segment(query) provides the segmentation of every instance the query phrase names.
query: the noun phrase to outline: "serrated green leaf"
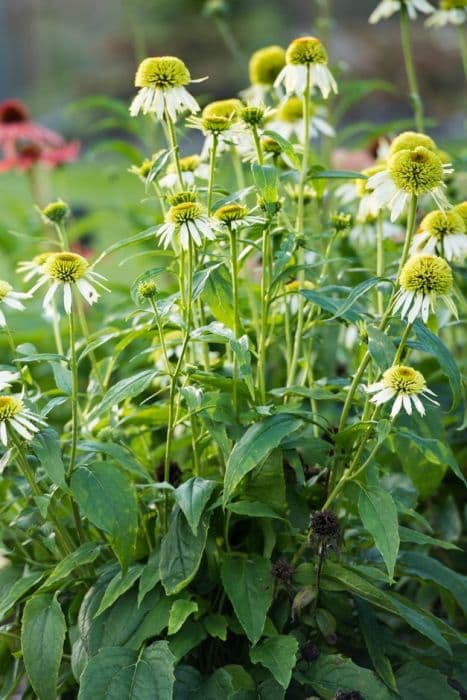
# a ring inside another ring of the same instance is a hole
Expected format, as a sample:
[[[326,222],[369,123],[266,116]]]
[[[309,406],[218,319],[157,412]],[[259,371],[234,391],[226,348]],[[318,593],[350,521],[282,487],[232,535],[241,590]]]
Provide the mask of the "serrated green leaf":
[[[438,336],[433,333],[418,319],[414,324],[414,329],[421,348],[436,358],[443,372],[447,377],[451,388],[452,396],[452,400],[451,411],[455,409],[459,403],[462,397],[462,381],[460,371],[456,362],[450,351],[442,342]]]
[[[224,506],[229,502],[235,490],[246,475],[257,466],[278,446],[285,437],[289,436],[301,427],[303,421],[285,413],[268,418],[249,427],[234,447],[227,462],[224,480],[224,494],[223,498]]]
[[[191,529],[196,536],[200,519],[216,485],[215,481],[203,479],[199,477],[192,477],[175,490],[174,495],[176,501],[184,514]]]
[[[53,483],[67,489],[65,477],[65,467],[62,460],[60,442],[58,434],[52,428],[45,428],[35,435],[34,439],[31,443],[31,448],[39,460],[44,470]]]
[[[198,604],[194,601],[183,599],[178,599],[173,602],[170,609],[168,625],[168,634],[172,635],[178,632],[182,627],[190,615],[198,611]]]
[[[254,645],[260,638],[264,627],[267,613],[272,602],[273,584],[270,561],[257,555],[241,556],[228,555],[224,558],[221,568],[221,575],[225,590],[233,606],[236,615],[250,641]]]
[[[51,572],[49,576],[41,588],[46,590],[56,586],[70,575],[74,571],[78,568],[94,562],[102,552],[102,546],[93,542],[88,542],[83,544],[60,561]]]
[[[171,514],[168,532],[162,540],[161,547],[159,565],[162,583],[167,595],[174,595],[187,586],[194,577],[200,565],[206,542],[209,518],[205,516],[201,519],[198,529],[197,536],[193,534],[182,511],[177,507]]]
[[[359,484],[360,492],[358,505],[360,516],[365,527],[372,536],[378,549],[387,567],[390,582],[393,581],[395,565],[399,548],[400,541],[399,537],[397,509],[395,504],[389,493],[380,488],[375,487],[369,488]]]
[[[83,700],[146,700],[172,700],[174,677],[174,657],[165,641],[159,641],[146,648],[139,654],[128,649],[113,647],[104,648],[90,661],[81,677],[78,699]]]
[[[110,462],[97,462],[91,465],[79,466],[73,473],[71,480],[71,489],[82,513],[97,527],[104,531],[109,537],[110,543],[121,564],[122,569],[126,570],[132,559],[135,552],[138,523],[138,511],[135,493],[132,485],[115,465]]]
[[[141,574],[144,567],[142,564],[135,564],[129,568],[127,572],[119,571],[117,574],[109,583],[107,587],[98,609],[95,614],[96,617],[103,613],[108,608],[121,596],[128,590],[129,590]]]
[[[298,641],[292,636],[279,635],[265,640],[250,650],[250,659],[255,664],[259,663],[269,669],[277,682],[286,690],[289,686],[293,669],[297,661]]]
[[[339,655],[326,655],[322,654],[306,669],[301,671],[297,674],[300,681],[304,682],[309,685],[325,700],[334,700],[338,690],[345,691],[359,691],[364,698],[383,700],[393,700],[393,695],[371,670],[358,666],[354,662]]]
[[[397,673],[397,680],[400,696],[403,700],[459,700],[459,695],[449,684],[446,677],[435,669],[426,666],[414,661],[410,661],[402,666]]]
[[[66,621],[56,597],[51,594],[42,593],[34,596],[28,600],[25,607],[22,620],[21,645],[24,661],[28,678],[39,700],[56,700],[58,676],[61,663],[66,629]]]

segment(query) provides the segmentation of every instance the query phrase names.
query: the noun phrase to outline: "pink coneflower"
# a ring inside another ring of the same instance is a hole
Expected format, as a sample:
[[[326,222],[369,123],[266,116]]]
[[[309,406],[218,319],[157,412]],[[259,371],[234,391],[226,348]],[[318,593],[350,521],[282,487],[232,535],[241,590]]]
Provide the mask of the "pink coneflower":
[[[6,157],[13,157],[16,152],[16,146],[18,142],[30,142],[38,145],[42,147],[49,147],[58,148],[64,146],[65,142],[62,136],[48,128],[31,120],[28,111],[23,103],[16,99],[8,99],[0,103],[0,144]]]
[[[0,161],[0,173],[15,169],[23,172],[28,170],[37,164],[42,164],[50,168],[56,167],[64,163],[75,161],[77,159],[80,147],[79,142],[73,141],[62,145],[58,147],[42,147],[34,143],[21,144],[17,146],[14,153]]]

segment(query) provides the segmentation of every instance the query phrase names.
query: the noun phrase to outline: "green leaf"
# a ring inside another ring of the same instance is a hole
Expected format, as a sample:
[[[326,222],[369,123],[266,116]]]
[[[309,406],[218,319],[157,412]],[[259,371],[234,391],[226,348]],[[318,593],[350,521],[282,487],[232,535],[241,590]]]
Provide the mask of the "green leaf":
[[[179,631],[190,615],[198,611],[198,604],[194,601],[183,599],[178,599],[173,602],[170,609],[168,625],[168,634],[172,635]]]
[[[447,635],[453,632],[449,626],[442,623],[442,621],[422,610],[409,600],[391,593],[391,594],[379,589],[351,569],[327,560],[324,566],[324,576],[322,580],[322,585],[325,590],[327,585],[326,576],[340,584],[339,590],[345,590],[362,598],[376,606],[399,616],[410,626],[449,654],[451,650],[449,645],[442,635],[440,629]],[[330,590],[336,590],[331,586]]]
[[[293,416],[286,414],[280,414],[268,418],[249,427],[234,447],[227,462],[224,483],[224,491],[223,502],[225,506],[244,477],[264,460],[278,446],[284,438],[289,436],[301,427],[302,421]]]
[[[278,187],[277,172],[275,168],[271,166],[264,166],[257,164],[252,164],[251,168],[254,182],[264,200],[266,205],[275,203],[278,199]]]
[[[58,363],[52,362],[51,364],[57,388],[67,396],[71,396],[72,390],[72,374],[70,370],[63,365]]]
[[[299,680],[313,687],[314,691],[320,695],[324,700],[333,700],[338,690],[345,691],[359,691],[364,698],[375,700],[393,700],[393,695],[371,670],[356,665],[351,660],[338,655],[326,655],[322,654],[305,670],[297,674]]]
[[[78,700],[143,700],[172,700],[174,680],[174,657],[165,641],[157,641],[138,654],[128,649],[113,647],[102,648],[90,661],[81,677]]]
[[[467,616],[467,577],[449,568],[437,560],[424,554],[416,552],[403,552],[401,555],[401,561],[404,569],[407,573],[417,577],[424,581],[429,581],[448,590],[456,600],[463,611]]]
[[[337,309],[333,317],[328,320],[333,320],[344,315],[355,303],[359,298],[366,294],[381,281],[389,281],[384,278],[378,277],[373,277],[367,280],[366,280],[354,287],[344,302]]]
[[[385,333],[375,326],[371,325],[367,325],[368,341],[368,349],[372,358],[382,372],[392,365],[395,354],[395,347],[393,341]]]
[[[449,684],[446,677],[436,670],[418,663],[419,662],[411,661],[402,666],[397,673],[397,680],[400,696],[403,700],[459,700],[459,695]]]
[[[34,572],[30,574],[23,576],[9,587],[2,591],[0,602],[0,622],[14,605],[43,578],[44,574],[43,572]]]
[[[378,487],[367,488],[359,484],[361,490],[358,503],[359,513],[365,528],[369,531],[373,538],[376,546],[382,556],[387,568],[390,582],[394,579],[394,570],[400,543],[398,525],[397,507],[389,493]]]
[[[266,504],[277,513],[285,514],[287,509],[286,488],[283,464],[283,455],[281,449],[278,448],[273,450],[269,456],[257,467],[249,473],[243,483],[242,493],[243,497],[252,501],[257,501]]]
[[[187,481],[176,489],[174,493],[175,499],[186,518],[194,535],[196,536],[200,519],[213,491],[216,486],[216,482],[211,480],[206,480],[199,477],[192,477]]]
[[[381,679],[393,692],[397,693],[397,687],[391,663],[385,653],[384,637],[377,618],[370,606],[364,600],[357,598],[356,603],[360,625],[367,649],[374,668],[376,672]]]
[[[285,689],[289,687],[293,669],[297,661],[298,641],[292,636],[278,635],[280,636],[272,637],[259,644],[250,650],[250,659],[255,664],[259,663],[269,669],[277,682]]]
[[[139,583],[138,602],[138,606],[139,606],[147,594],[154,589],[157,584],[161,579],[159,565],[160,550],[153,550],[150,554],[147,562],[141,575]]]
[[[333,298],[322,292],[311,290],[300,290],[300,293],[309,301],[310,301],[329,313],[334,317],[340,306],[340,300]],[[362,318],[361,314],[357,313],[354,310],[350,309],[341,314],[341,317],[348,322],[355,322],[361,320]]]
[[[111,387],[100,404],[95,407],[91,413],[91,417],[95,417],[104,413],[122,401],[129,398],[133,398],[143,392],[149,385],[158,372],[155,370],[144,370],[129,377],[121,380]]]
[[[127,572],[119,571],[115,577],[110,582],[105,592],[98,609],[95,614],[95,617],[97,617],[113,604],[116,600],[132,587],[134,583],[139,577],[144,567],[142,564],[135,564],[129,568]]]
[[[203,296],[214,317],[230,328],[233,328],[234,322],[234,313],[232,303],[233,295],[230,277],[224,265],[211,271],[206,283]]]
[[[440,468],[450,467],[459,479],[467,486],[467,481],[460,469],[454,454],[448,444],[443,443],[440,440],[422,437],[405,429],[399,429],[395,435],[399,438],[403,438],[410,441],[410,446],[416,447],[426,460],[440,466]]]
[[[31,443],[31,447],[34,453],[40,461],[42,467],[53,483],[67,489],[65,477],[65,468],[62,459],[60,442],[58,434],[52,428],[45,428],[35,435],[34,439]]]
[[[134,633],[127,642],[126,646],[137,651],[148,639],[152,639],[161,634],[168,625],[170,609],[172,602],[171,598],[163,595],[156,603],[152,603],[151,607],[148,613],[144,615],[142,621],[138,626]],[[151,595],[147,600],[151,600]]]
[[[21,641],[22,652],[28,678],[39,700],[56,700],[58,676],[61,663],[66,629],[66,621],[60,606],[54,595],[45,593],[36,595],[28,600],[25,607],[22,620]]]
[[[102,551],[102,546],[93,542],[87,542],[82,545],[62,559],[54,568],[45,582],[40,589],[49,589],[56,586],[70,575],[74,571],[78,568],[94,562]]]
[[[437,335],[433,333],[418,319],[414,324],[414,329],[419,343],[422,349],[435,356],[442,370],[447,377],[451,388],[452,396],[452,400],[451,411],[455,409],[459,403],[462,397],[462,381],[460,371],[456,362],[450,351],[442,342]]]
[[[295,152],[293,144],[276,131],[271,130],[267,130],[263,132],[265,136],[269,136],[271,138],[279,144],[283,152],[289,160],[293,167],[297,170],[301,168],[300,159]]]
[[[407,542],[416,544],[425,545],[447,549],[455,549],[459,550],[460,548],[453,543],[438,539],[425,534],[425,533],[402,526],[399,526],[399,533],[401,542]]]
[[[202,619],[205,628],[210,636],[218,638],[223,641],[226,641],[227,637],[227,622],[225,617],[221,614],[213,613]]]
[[[260,639],[264,626],[267,613],[272,602],[273,588],[274,588],[270,561],[257,555],[239,556],[227,555],[222,562],[221,573],[225,591],[233,606],[236,615],[250,641],[254,645]]]
[[[159,566],[161,575],[161,580],[167,595],[174,595],[186,587],[195,576],[200,565],[206,542],[209,521],[207,516],[203,517],[200,522],[197,535],[194,535],[187,522],[185,517],[180,509],[176,508],[171,514],[168,532],[163,539],[161,545]]]
[[[232,502],[227,505],[227,509],[232,512],[241,515],[251,518],[269,518],[282,520],[286,520],[268,505],[264,503],[252,501],[238,501],[232,503]]]
[[[134,476],[147,482],[152,482],[152,478],[144,468],[135,458],[128,448],[116,442],[85,441],[78,444],[78,449],[84,452],[109,455],[114,460],[120,464],[120,466]]]
[[[174,655],[177,662],[198,646],[207,637],[207,633],[203,626],[200,623],[188,620],[182,629],[174,635],[170,643],[170,649]]]
[[[313,180],[316,179],[366,179],[368,178],[359,171],[343,170],[334,170],[330,171],[326,170],[321,166],[313,166],[309,175],[307,179]]]
[[[124,570],[126,570],[134,555],[136,544],[138,521],[138,514],[136,498],[133,487],[117,467],[110,462],[97,462],[91,465],[79,466],[73,473],[71,480],[71,487],[73,496],[77,502],[82,513],[97,527],[104,531],[109,537],[110,543]]]

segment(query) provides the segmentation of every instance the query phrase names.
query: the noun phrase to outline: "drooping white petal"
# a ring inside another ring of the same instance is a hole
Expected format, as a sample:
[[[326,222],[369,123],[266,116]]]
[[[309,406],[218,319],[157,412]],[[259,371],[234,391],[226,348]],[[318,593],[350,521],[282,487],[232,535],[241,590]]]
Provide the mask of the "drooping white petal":
[[[72,305],[72,288],[70,283],[64,283],[63,295],[64,301],[64,307],[65,311],[68,315],[71,313]]]
[[[410,398],[408,395],[403,394],[402,397],[403,404],[404,408],[408,415],[412,415],[412,406]]]
[[[76,281],[76,285],[82,297],[91,305],[95,303],[98,299],[99,295],[95,288],[94,288],[86,279],[82,278]]]
[[[50,306],[52,302],[52,300],[58,288],[59,284],[57,281],[54,281],[49,288],[43,299],[43,308],[47,310]]]
[[[0,421],[0,439],[2,443],[6,448],[8,443],[6,424],[4,420]]]
[[[398,394],[395,400],[390,414],[391,418],[393,418],[400,412],[402,405],[402,395]]]

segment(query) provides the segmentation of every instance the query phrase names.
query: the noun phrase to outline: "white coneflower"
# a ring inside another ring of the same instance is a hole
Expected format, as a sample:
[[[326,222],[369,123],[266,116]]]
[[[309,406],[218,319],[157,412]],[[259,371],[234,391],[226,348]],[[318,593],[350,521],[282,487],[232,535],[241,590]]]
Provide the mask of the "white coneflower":
[[[268,129],[276,132],[285,138],[289,139],[294,136],[303,144],[305,137],[305,122],[303,112],[303,103],[302,99],[295,97],[291,97],[282,104],[277,111],[275,116],[267,125]],[[310,101],[309,106],[310,116],[308,129],[310,138],[316,138],[321,134],[332,137],[336,135],[332,126],[322,117],[318,115],[318,108]]]
[[[197,155],[184,156],[179,160],[180,168],[184,185],[190,187],[194,185],[196,179],[204,180],[208,180],[209,176],[209,166],[201,161],[201,157]],[[175,188],[179,183],[178,175],[174,164],[172,162],[167,168],[166,173],[159,181],[159,185],[164,188]]]
[[[249,214],[248,209],[241,205],[235,203],[225,205],[216,210],[214,216],[222,224],[234,230],[244,227],[264,223],[264,219],[260,217]]]
[[[271,45],[258,50],[252,54],[249,63],[249,69],[250,87],[241,92],[242,97],[251,104],[259,104],[265,101],[273,86],[275,80],[285,65],[285,51],[282,47],[275,45]]]
[[[423,253],[440,255],[444,257],[449,261],[457,259],[461,260],[467,256],[467,236],[465,232],[465,225],[462,216],[453,209],[447,212],[437,211],[430,212],[420,223],[419,229],[414,237],[410,252],[413,254],[423,252]]]
[[[0,392],[6,388],[10,388],[11,384],[19,379],[19,373],[6,370],[0,370]]]
[[[412,415],[412,404],[421,416],[425,416],[425,408],[419,396],[421,396],[436,405],[440,404],[429,396],[437,396],[431,390],[427,388],[425,380],[422,374],[418,371],[408,366],[400,365],[394,365],[384,372],[383,376],[381,381],[369,385],[366,390],[369,393],[375,393],[370,402],[380,405],[394,400],[391,411],[391,418],[395,417],[403,407],[407,414]]]
[[[409,17],[414,20],[417,16],[417,12],[428,14],[434,12],[434,7],[425,0],[382,0],[377,6],[370,16],[369,21],[370,23],[374,24],[383,19],[387,19],[397,12],[400,11],[402,6],[406,7]]]
[[[68,252],[50,253],[42,267],[41,276],[31,290],[31,294],[48,282],[51,284],[43,300],[43,309],[49,309],[53,298],[59,287],[63,284],[63,292],[64,308],[67,314],[71,313],[73,294],[73,285],[77,288],[82,297],[91,305],[95,303],[100,296],[93,285],[95,284],[108,291],[110,291],[98,280],[105,280],[105,278],[91,269],[86,259],[79,254]]]
[[[381,208],[380,204],[374,193],[372,188],[369,184],[369,178],[376,174],[384,171],[386,166],[379,164],[363,170],[361,174],[366,177],[357,179],[352,182],[344,184],[337,188],[335,193],[341,204],[349,204],[358,199],[359,202],[356,218],[361,222],[365,221],[369,218],[375,218],[378,214]]]
[[[11,308],[18,310],[24,310],[24,304],[19,300],[27,298],[31,295],[29,294],[14,291],[12,286],[7,281],[0,280],[0,302]],[[6,319],[2,310],[0,308],[0,327],[6,326]]]
[[[440,0],[438,9],[425,21],[426,26],[439,28],[448,25],[458,26],[464,23],[467,18],[467,0]]]
[[[424,322],[428,321],[430,310],[434,312],[436,302],[439,298],[443,300],[453,315],[457,316],[457,310],[450,296],[452,290],[453,280],[452,272],[447,262],[442,258],[430,255],[419,255],[411,258],[407,261],[402,269],[400,277],[400,288],[397,294],[394,313],[400,309],[402,318],[407,317],[409,323],[413,323],[417,316],[421,316]]]
[[[381,207],[388,206],[391,212],[391,220],[395,221],[403,212],[413,196],[430,195],[439,209],[444,210],[449,206],[445,193],[446,186],[443,180],[445,175],[452,172],[450,164],[443,164],[437,153],[423,146],[417,146],[412,149],[402,149],[392,153],[384,170],[375,174],[369,178],[367,185],[373,192]]]
[[[158,119],[163,119],[166,112],[173,121],[177,120],[178,115],[187,112],[196,113],[201,109],[193,96],[183,87],[192,82],[189,70],[180,59],[170,56],[145,58],[139,65],[135,78],[135,86],[141,88],[137,95],[133,100],[130,107],[130,116],[137,116],[141,110],[142,114],[154,113]]]
[[[47,424],[39,417],[26,408],[21,398],[17,396],[9,395],[11,396],[0,396],[0,440],[6,448],[8,445],[8,434],[10,430],[14,430],[20,436],[26,440],[32,440],[35,434],[40,430],[40,426]]]
[[[186,123],[188,127],[198,129],[202,131],[206,138],[201,153],[201,159],[203,160],[208,157],[215,137],[217,144],[217,153],[219,154],[226,150],[230,145],[237,143],[239,134],[237,119],[238,115],[238,110],[242,105],[239,99],[233,98],[231,99],[221,100],[210,103],[204,108],[201,117],[192,116],[187,119]]]
[[[191,193],[180,193],[174,201],[178,203],[173,204],[167,213],[165,223],[159,227],[158,236],[163,247],[166,248],[173,243],[175,236],[179,235],[180,246],[185,250],[189,249],[190,240],[194,241],[194,245],[201,246],[203,237],[209,240],[216,240],[215,232],[219,227],[219,223],[212,217],[207,216],[200,203],[195,201]],[[188,201],[180,201],[184,194],[188,197]]]
[[[278,89],[283,83],[287,96],[294,95],[301,97],[304,93],[308,83],[310,87],[318,87],[325,99],[329,96],[330,92],[338,93],[337,84],[327,66],[328,58],[326,50],[318,38],[309,36],[295,39],[289,46],[286,52],[286,64],[276,79],[274,85]]]
[[[46,252],[36,255],[31,261],[20,261],[17,266],[17,273],[23,275],[24,282],[28,282],[35,277],[40,276],[43,272],[43,265],[47,259],[48,256],[54,253]]]

